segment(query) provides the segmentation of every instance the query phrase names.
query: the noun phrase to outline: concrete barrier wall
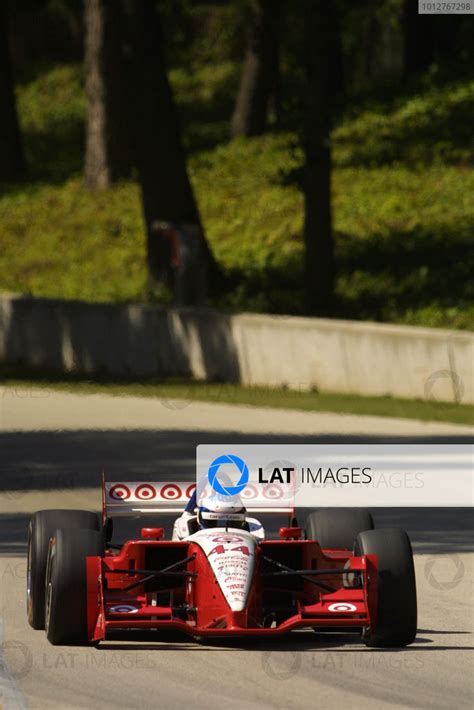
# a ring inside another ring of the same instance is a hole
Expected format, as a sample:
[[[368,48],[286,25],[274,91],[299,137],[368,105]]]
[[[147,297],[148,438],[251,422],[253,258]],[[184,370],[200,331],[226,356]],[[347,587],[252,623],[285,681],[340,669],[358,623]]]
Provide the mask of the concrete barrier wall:
[[[198,379],[239,382],[243,384],[373,395],[382,395],[474,403],[474,335],[468,332],[335,320],[250,314],[228,315],[209,310],[167,309],[151,305],[90,304],[80,302],[39,299],[5,294],[0,297],[0,362],[65,371],[119,375],[190,375]]]

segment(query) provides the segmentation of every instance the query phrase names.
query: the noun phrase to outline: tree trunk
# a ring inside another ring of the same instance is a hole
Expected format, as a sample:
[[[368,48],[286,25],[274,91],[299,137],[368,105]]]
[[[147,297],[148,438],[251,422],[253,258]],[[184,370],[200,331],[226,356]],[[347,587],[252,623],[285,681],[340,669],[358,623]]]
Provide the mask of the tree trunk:
[[[11,63],[9,48],[7,18],[3,4],[0,8],[0,182],[13,182],[21,179],[26,175],[25,162],[21,142],[16,109]]]
[[[402,22],[404,42],[404,72],[406,77],[423,71],[427,69],[433,61],[434,57],[434,16],[424,15],[418,15],[418,0],[404,0],[402,15]]]
[[[341,47],[336,11],[332,3],[306,0],[306,71],[307,89],[303,144],[305,155],[304,189],[305,292],[307,313],[327,316],[331,311],[335,276],[331,208],[331,159],[330,136],[336,102],[342,91]]]
[[[87,113],[85,172],[84,178],[86,186],[91,189],[108,187],[116,180],[129,176],[131,167],[127,106],[123,99],[123,65],[121,51],[119,8],[113,0],[85,0],[85,50]]]
[[[233,137],[241,135],[250,136],[263,133],[267,128],[270,105],[273,101],[278,118],[280,98],[279,93],[279,32],[280,0],[254,0],[254,10],[249,22],[247,34],[247,46],[237,99],[231,123],[231,133]]]
[[[176,262],[184,253],[194,253],[194,264],[191,270],[195,277],[196,289],[184,289],[192,294],[185,299],[188,305],[203,301],[205,288],[205,271],[213,262],[203,231],[197,206],[187,170],[176,109],[165,66],[159,18],[153,0],[123,0],[126,26],[127,86],[127,102],[132,108],[132,119],[135,160],[139,175],[147,237],[147,258],[150,290],[155,291],[171,287],[176,297]],[[176,243],[176,238],[186,232],[183,242]],[[193,247],[189,248],[189,239],[194,239]]]

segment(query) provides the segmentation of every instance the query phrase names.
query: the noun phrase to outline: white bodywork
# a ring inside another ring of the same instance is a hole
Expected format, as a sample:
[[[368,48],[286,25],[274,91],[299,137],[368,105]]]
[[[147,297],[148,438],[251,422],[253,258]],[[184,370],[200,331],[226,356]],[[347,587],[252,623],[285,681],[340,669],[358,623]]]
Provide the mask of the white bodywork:
[[[262,524],[257,519],[246,516],[249,531],[237,529],[219,527],[202,529],[190,535],[190,523],[196,520],[196,515],[185,511],[174,523],[172,540],[191,540],[199,545],[207,557],[224,596],[232,611],[242,611],[245,607],[254,569],[255,555],[255,548],[259,541],[264,540],[264,530]],[[214,552],[219,545],[219,553]]]
[[[255,548],[258,541],[253,534],[242,530],[232,530],[224,528],[214,528],[201,530],[187,538],[198,544],[206,555],[223,594],[232,611],[239,612],[245,608],[254,570],[255,558]]]

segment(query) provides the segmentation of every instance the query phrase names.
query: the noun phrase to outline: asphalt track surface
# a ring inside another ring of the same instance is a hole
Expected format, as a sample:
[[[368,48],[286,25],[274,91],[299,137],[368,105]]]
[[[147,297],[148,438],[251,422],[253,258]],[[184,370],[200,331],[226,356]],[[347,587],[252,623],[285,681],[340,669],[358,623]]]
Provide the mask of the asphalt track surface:
[[[203,644],[181,636],[116,638],[95,648],[49,646],[43,632],[33,631],[27,624],[25,610],[25,547],[28,516],[41,507],[100,508],[98,475],[103,466],[112,478],[176,480],[193,476],[196,443],[269,442],[401,441],[425,443],[472,442],[472,429],[451,425],[366,417],[306,413],[219,405],[101,396],[79,396],[26,389],[0,389],[0,708],[179,708],[337,708],[472,708],[474,703],[473,584],[473,519],[469,510],[378,510],[375,515],[376,526],[395,526],[407,529],[414,545],[419,605],[419,630],[415,645],[399,651],[367,649],[356,635],[343,632],[319,634],[301,631],[277,640]]]

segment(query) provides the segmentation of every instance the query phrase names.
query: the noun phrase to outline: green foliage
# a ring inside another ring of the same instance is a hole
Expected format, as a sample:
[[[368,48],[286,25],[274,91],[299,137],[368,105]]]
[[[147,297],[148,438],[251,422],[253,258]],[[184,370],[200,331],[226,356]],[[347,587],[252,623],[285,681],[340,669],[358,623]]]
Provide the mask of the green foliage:
[[[0,258],[1,288],[10,291],[20,291],[36,295],[95,301],[122,301],[142,298],[145,287],[143,228],[137,187],[132,184],[117,185],[111,191],[85,192],[79,179],[72,179],[61,185],[40,186],[7,194],[0,202]]]
[[[18,110],[28,164],[33,178],[40,178],[52,181],[61,181],[73,173],[78,173],[82,168],[84,148],[84,135],[85,101],[82,69],[76,65],[60,65],[40,73],[36,79],[24,85],[20,85],[17,90]]]
[[[191,20],[195,27],[195,32],[192,39],[187,48],[191,60],[195,68],[210,65],[216,66],[230,58],[240,57],[242,52],[243,19],[245,15],[245,10],[249,0],[244,0],[244,2],[215,4],[210,5],[195,3],[191,10]]]
[[[474,156],[474,133],[472,129],[472,118],[474,114],[474,80],[441,87],[435,87],[405,100],[398,99],[390,106],[377,105],[345,120],[334,132],[336,164],[343,166],[351,165],[372,166],[390,163],[402,163],[413,166],[431,163],[472,163]]]
[[[472,248],[474,171],[466,168],[433,166],[420,171],[399,166],[367,169],[342,168],[335,171],[333,179],[337,262],[338,270],[336,315],[340,317],[465,328],[473,326]],[[248,141],[237,141],[193,160],[192,165],[199,201],[213,251],[219,261],[228,271],[235,289],[227,295],[226,305],[274,312],[301,312],[303,271],[302,264],[302,198],[295,185],[286,185],[282,175],[298,166],[301,159],[291,136],[281,134]]]
[[[197,3],[193,0],[159,0],[159,6],[167,57],[172,68],[181,67],[199,69],[205,65],[216,66],[241,57],[243,49],[245,10],[252,0],[240,0],[236,2],[223,2]]]
[[[197,70],[179,68],[171,70],[169,74],[171,83],[176,100],[179,105],[183,138],[186,149],[191,152],[212,147],[227,140],[229,136],[229,118],[231,114],[236,93],[238,89],[239,68],[233,61],[224,63],[204,65]]]
[[[441,327],[472,328],[474,324],[471,245],[474,226],[472,140],[467,115],[472,106],[474,91],[472,81],[428,90],[415,97],[372,106],[345,120],[336,128],[333,139],[335,162],[333,200],[338,271],[336,317],[398,322]],[[142,300],[146,282],[143,228],[138,187],[132,183],[122,183],[109,190],[90,193],[84,190],[80,180],[85,102],[81,69],[74,66],[59,66],[18,87],[18,104],[31,172],[36,181],[28,186],[10,186],[0,201],[0,288],[46,296],[104,301]],[[259,138],[226,142],[231,104],[238,76],[237,66],[231,62],[193,70],[177,68],[170,75],[183,117],[187,146],[192,149],[189,166],[210,245],[228,280],[216,306],[283,313],[301,313],[303,273],[302,197],[295,179],[303,161],[294,133],[272,133]]]

